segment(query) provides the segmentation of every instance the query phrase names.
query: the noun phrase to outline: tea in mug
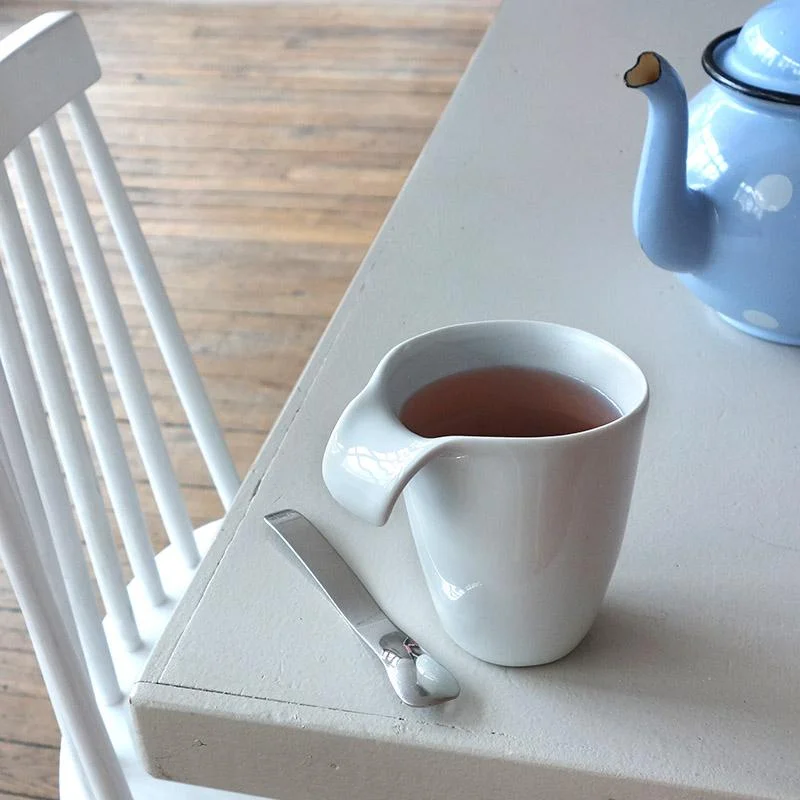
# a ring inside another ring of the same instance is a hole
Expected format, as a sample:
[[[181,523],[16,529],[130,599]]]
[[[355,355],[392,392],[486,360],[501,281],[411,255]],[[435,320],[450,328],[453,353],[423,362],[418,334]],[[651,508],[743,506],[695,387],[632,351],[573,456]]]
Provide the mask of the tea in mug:
[[[582,381],[553,371],[505,366],[499,366],[457,373],[437,380],[417,391],[402,407],[400,419],[407,428],[422,437],[433,438],[452,435],[491,437],[551,437],[589,430],[609,423],[621,416],[621,411],[608,397],[594,387]]]

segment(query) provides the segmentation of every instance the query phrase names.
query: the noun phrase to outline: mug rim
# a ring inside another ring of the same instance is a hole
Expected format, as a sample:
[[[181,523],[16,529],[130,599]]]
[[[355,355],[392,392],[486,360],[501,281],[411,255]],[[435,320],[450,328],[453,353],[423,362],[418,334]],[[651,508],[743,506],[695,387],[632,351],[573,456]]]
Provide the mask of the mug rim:
[[[640,383],[640,398],[627,412],[620,409],[620,416],[606,423],[585,430],[547,436],[516,437],[498,436],[480,436],[459,434],[437,437],[423,437],[404,425],[396,411],[392,407],[391,412],[399,424],[410,434],[424,441],[440,441],[457,442],[466,440],[472,443],[483,442],[490,443],[499,442],[507,445],[572,441],[598,435],[625,424],[645,411],[649,404],[650,390],[648,381],[642,369],[629,354],[605,338],[584,329],[560,323],[539,320],[504,318],[500,319],[476,320],[440,326],[415,335],[395,345],[383,356],[369,382],[385,386],[385,380],[390,372],[394,361],[405,352],[427,339],[431,339],[446,333],[473,328],[510,327],[519,327],[556,330],[598,343],[614,352]],[[558,370],[554,370],[567,377],[574,377]],[[453,375],[469,370],[457,370]]]

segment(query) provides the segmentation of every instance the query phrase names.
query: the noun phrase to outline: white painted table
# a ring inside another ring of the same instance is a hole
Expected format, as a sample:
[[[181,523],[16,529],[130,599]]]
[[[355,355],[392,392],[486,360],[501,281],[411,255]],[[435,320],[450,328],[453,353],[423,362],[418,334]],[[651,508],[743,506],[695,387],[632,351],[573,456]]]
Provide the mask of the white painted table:
[[[724,325],[697,303],[671,275],[647,264],[633,238],[629,209],[646,113],[643,99],[622,86],[621,73],[644,47],[661,49],[684,73],[691,93],[705,81],[698,58],[709,38],[742,22],[755,7],[749,0],[641,2],[507,0],[250,474],[229,519],[136,690],[132,705],[151,771],[166,777],[288,800],[536,799],[559,800],[731,797],[800,798],[800,536],[797,487],[800,470],[800,351],[756,341]],[[402,507],[383,530],[350,519],[326,494],[318,467],[328,433],[345,403],[361,387],[384,351],[403,338],[443,323],[490,317],[523,317],[563,322],[591,330],[624,348],[642,365],[652,385],[652,406],[628,532],[603,611],[588,638],[569,658],[549,666],[515,671],[480,663],[459,650],[441,631],[423,583]],[[457,702],[423,712],[401,706],[378,666],[299,570],[287,562],[261,522],[265,512],[288,506],[302,510],[333,539],[389,614],[452,669],[465,690]]]

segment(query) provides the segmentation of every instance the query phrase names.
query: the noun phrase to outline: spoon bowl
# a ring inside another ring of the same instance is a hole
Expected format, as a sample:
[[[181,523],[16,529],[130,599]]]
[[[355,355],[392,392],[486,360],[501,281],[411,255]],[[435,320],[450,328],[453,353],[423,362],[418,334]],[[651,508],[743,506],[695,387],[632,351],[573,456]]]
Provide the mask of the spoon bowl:
[[[410,707],[425,707],[435,705],[454,699],[460,694],[460,686],[452,674],[429,654],[422,650],[416,642],[398,631],[394,631],[380,638],[380,645],[383,652],[381,659],[390,682],[399,698]]]

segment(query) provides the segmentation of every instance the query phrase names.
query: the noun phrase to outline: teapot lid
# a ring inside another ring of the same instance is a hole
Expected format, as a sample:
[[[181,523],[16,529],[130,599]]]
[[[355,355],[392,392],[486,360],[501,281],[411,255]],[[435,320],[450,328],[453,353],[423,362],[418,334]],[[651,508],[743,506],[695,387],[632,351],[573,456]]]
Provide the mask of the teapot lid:
[[[796,0],[776,0],[758,11],[741,28],[721,35],[710,43],[703,54],[702,64],[707,73],[715,80],[743,93],[764,99],[791,104],[800,104],[800,2]]]

